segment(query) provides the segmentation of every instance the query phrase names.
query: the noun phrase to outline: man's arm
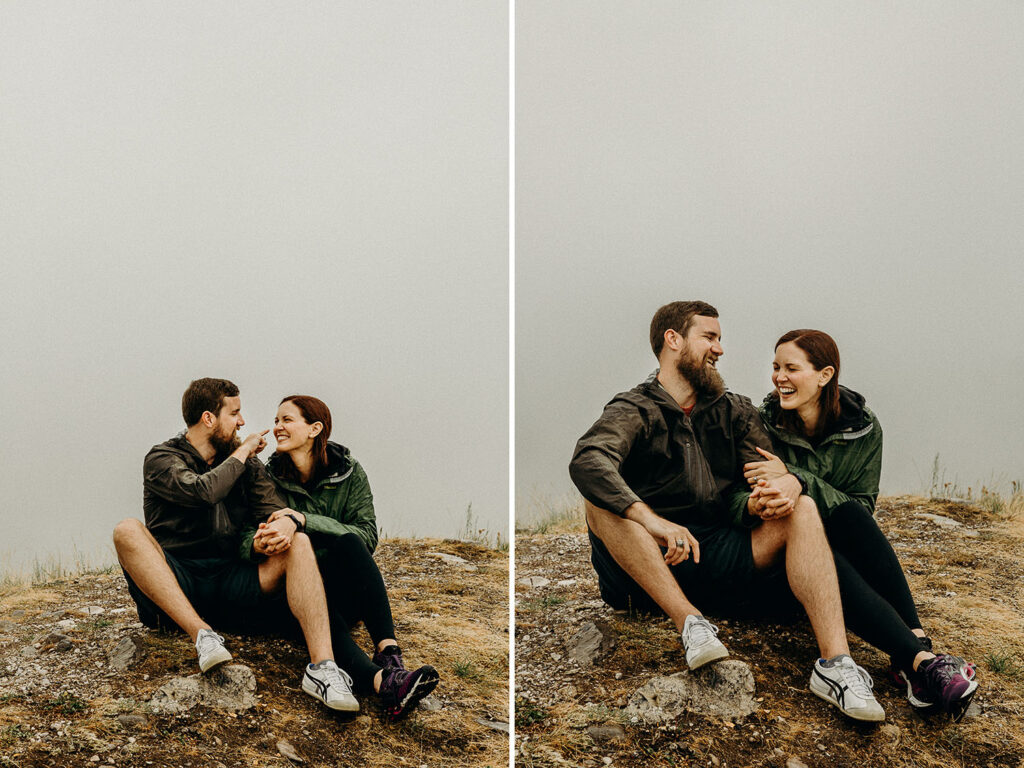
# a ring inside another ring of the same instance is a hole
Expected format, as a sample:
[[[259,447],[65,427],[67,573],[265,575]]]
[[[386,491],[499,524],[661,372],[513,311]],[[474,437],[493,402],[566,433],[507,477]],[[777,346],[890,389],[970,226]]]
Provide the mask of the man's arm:
[[[621,467],[644,428],[643,417],[636,408],[622,403],[612,403],[606,407],[601,417],[578,441],[569,468],[570,477],[583,497],[597,508],[622,516],[631,505],[641,501],[640,497],[631,489],[621,475]]]
[[[199,474],[190,469],[180,456],[163,452],[149,452],[144,462],[144,481],[146,488],[172,503],[190,506],[213,505],[220,501],[228,494],[245,471],[245,461],[254,454],[262,440],[262,435],[257,433],[248,436],[233,453],[216,467],[205,473]]]

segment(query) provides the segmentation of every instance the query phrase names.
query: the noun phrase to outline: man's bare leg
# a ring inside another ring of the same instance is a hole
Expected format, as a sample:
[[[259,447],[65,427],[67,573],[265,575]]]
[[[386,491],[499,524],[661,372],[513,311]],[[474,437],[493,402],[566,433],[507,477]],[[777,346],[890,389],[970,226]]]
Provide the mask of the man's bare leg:
[[[780,519],[766,521],[752,531],[752,546],[755,566],[760,570],[776,562],[784,552],[787,577],[791,589],[806,611],[819,646],[820,657],[828,659],[841,654],[849,654],[849,650],[834,560],[815,503],[809,498],[801,495],[792,514]]]
[[[199,630],[212,628],[197,613],[183,592],[165,558],[161,547],[142,522],[132,517],[120,522],[114,529],[113,540],[120,564],[143,593],[148,597],[191,637],[195,644]]]
[[[677,631],[682,632],[687,615],[701,615],[700,611],[688,600],[671,572],[657,543],[642,525],[594,506],[586,502],[587,522],[593,532],[604,544],[614,559],[665,612],[675,624]]]
[[[334,658],[327,605],[321,574],[317,566],[314,551],[308,535],[298,533],[293,536],[290,547],[282,553],[273,556],[259,565],[260,588],[265,592],[273,591],[284,578],[289,608],[299,622],[305,637],[311,660],[315,663]]]

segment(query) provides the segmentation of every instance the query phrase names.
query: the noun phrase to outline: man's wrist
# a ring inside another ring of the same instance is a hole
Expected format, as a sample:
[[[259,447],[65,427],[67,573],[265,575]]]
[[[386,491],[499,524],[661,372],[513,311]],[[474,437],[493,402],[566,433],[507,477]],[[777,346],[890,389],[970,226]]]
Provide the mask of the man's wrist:
[[[799,483],[802,494],[807,494],[808,490],[808,485],[804,477],[797,471],[793,469],[789,470],[789,474]]]
[[[301,513],[289,512],[283,516],[290,519],[295,524],[295,533],[303,532],[305,528],[305,521],[304,516],[300,517]]]

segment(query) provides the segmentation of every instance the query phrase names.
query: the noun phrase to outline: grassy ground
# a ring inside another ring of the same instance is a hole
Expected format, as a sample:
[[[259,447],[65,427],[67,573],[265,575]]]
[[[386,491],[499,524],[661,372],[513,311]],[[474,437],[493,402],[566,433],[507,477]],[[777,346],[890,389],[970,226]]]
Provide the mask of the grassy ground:
[[[362,699],[362,712],[353,717],[328,711],[299,689],[301,671],[307,660],[304,648],[279,638],[226,636],[235,660],[254,669],[259,702],[254,709],[235,715],[200,707],[184,716],[154,716],[146,703],[155,690],[173,678],[197,673],[194,649],[183,635],[154,633],[140,626],[120,573],[95,573],[41,585],[8,585],[0,594],[0,766],[211,766],[256,768],[290,764],[277,750],[277,740],[287,739],[311,766],[504,766],[508,760],[508,734],[487,725],[508,722],[507,554],[468,543],[436,540],[386,540],[375,557],[387,581],[398,635],[408,664],[431,663],[442,678],[432,697],[436,711],[419,710],[400,723],[387,723],[372,698]],[[107,654],[124,636],[137,636],[147,655],[124,673],[107,669]],[[460,556],[478,567],[470,572],[430,554],[440,552]],[[68,636],[73,648],[62,652],[45,639],[53,631]],[[370,649],[369,637],[361,630],[354,635],[362,647]],[[140,723],[127,726],[118,716],[141,715]],[[38,656],[25,658],[25,648],[39,642]]]
[[[548,766],[783,766],[794,756],[809,766],[904,768],[1024,767],[1024,586],[1020,577],[1024,551],[1024,521],[1017,502],[983,506],[915,497],[880,499],[878,519],[900,556],[926,628],[940,649],[949,649],[978,663],[981,684],[970,716],[957,725],[942,717],[924,720],[911,710],[901,691],[884,680],[888,657],[851,637],[853,656],[875,677],[875,692],[887,713],[886,723],[879,727],[853,723],[809,693],[806,680],[817,649],[806,620],[786,625],[732,621],[712,617],[733,657],[751,664],[762,709],[739,724],[690,715],[661,728],[631,721],[622,711],[628,697],[648,679],[686,669],[678,636],[668,620],[636,619],[612,612],[600,602],[580,513],[542,521],[544,533],[518,532],[516,546],[517,580],[535,574],[552,580],[546,588],[517,587],[516,764],[525,768]],[[605,623],[618,644],[593,667],[577,673],[564,660],[565,649],[572,635],[587,619]],[[622,739],[594,740],[587,727],[611,724],[623,727]],[[920,514],[937,514],[962,524],[945,530]]]

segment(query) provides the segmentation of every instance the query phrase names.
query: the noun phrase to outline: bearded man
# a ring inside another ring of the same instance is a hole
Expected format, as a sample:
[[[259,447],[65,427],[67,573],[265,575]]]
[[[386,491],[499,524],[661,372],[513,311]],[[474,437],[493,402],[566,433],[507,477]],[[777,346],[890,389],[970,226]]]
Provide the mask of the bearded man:
[[[672,302],[654,313],[649,340],[661,367],[641,385],[614,397],[598,420],[578,441],[569,469],[573,481],[585,499],[589,536],[602,599],[615,609],[668,615],[679,630],[690,670],[728,656],[714,627],[694,604],[720,616],[787,616],[802,605],[811,621],[821,655],[812,672],[810,690],[855,719],[878,721],[885,716],[871,692],[868,674],[850,659],[834,561],[814,501],[802,494],[807,485],[793,473],[751,489],[743,474],[743,464],[764,458],[756,450],[772,448],[750,399],[727,391],[715,364],[723,354],[717,309],[702,301]]]

